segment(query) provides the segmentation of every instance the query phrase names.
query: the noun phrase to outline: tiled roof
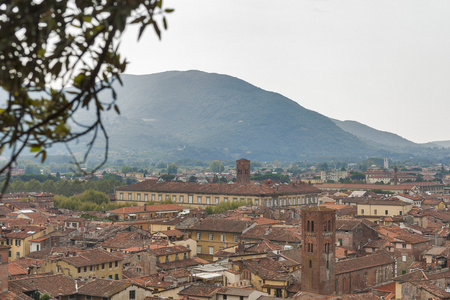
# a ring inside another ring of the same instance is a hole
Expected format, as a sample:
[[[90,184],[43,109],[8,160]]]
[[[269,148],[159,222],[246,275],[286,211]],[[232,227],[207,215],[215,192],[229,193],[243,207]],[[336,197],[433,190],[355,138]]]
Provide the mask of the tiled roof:
[[[81,251],[81,249],[77,247],[71,246],[66,246],[62,247],[53,247],[38,251],[35,251],[28,254],[27,257],[37,259],[43,259],[52,255],[61,254],[71,253],[75,253]]]
[[[158,264],[158,268],[159,267],[164,270],[168,270],[184,268],[192,267],[207,263],[210,263],[207,261],[200,261],[197,259],[188,259],[184,260],[185,259],[181,260]]]
[[[284,267],[282,262],[275,261],[269,258],[259,258],[261,259],[247,260],[243,261],[243,268],[250,270],[253,273],[257,275],[263,279],[278,281],[285,281],[289,280],[290,276],[287,271],[283,272]]]
[[[378,300],[383,299],[378,296],[371,293],[350,294],[333,296],[322,295],[306,292],[300,291],[291,299],[294,300],[326,300]]]
[[[394,263],[395,263],[395,260],[384,253],[379,253],[375,254],[362,257],[349,259],[336,262],[335,267],[335,273],[340,274],[354,271],[362,269]]]
[[[147,180],[134,184],[116,188],[116,191],[136,191],[162,193],[185,193],[206,194],[229,195],[257,196],[261,197],[273,195],[279,195],[317,193],[321,192],[316,187],[305,184],[279,184],[253,183],[244,185],[240,184],[214,183],[208,183],[204,184],[187,182],[159,182],[156,180]]]
[[[77,256],[67,257],[62,258],[62,260],[76,267],[81,267],[101,264],[106,263],[122,260],[116,256],[105,251],[100,249],[93,249],[91,250],[87,250],[80,252]]]
[[[184,207],[179,205],[173,204],[157,204],[153,205],[147,205],[139,206],[125,207],[109,211],[108,212],[108,213],[119,214],[140,213],[149,212],[169,211],[178,210],[180,211],[186,208]]]
[[[337,219],[336,222],[336,231],[350,231],[354,229],[363,222],[361,220],[347,219]]]
[[[208,218],[193,224],[189,229],[192,230],[208,231],[223,232],[241,233],[254,222],[248,221],[235,220],[229,219],[212,218]]]
[[[88,295],[98,297],[110,297],[128,288],[131,284],[129,283],[113,280],[102,279],[98,278],[94,278],[94,279],[83,284],[78,287],[78,294],[84,295]]]
[[[245,288],[227,287],[222,287],[218,292],[217,290],[217,294],[233,296],[239,296],[247,297],[255,291],[254,289]]]
[[[271,241],[284,242],[299,243],[301,242],[301,238],[300,234],[295,233],[295,230],[289,230],[291,229],[286,227],[268,226],[256,226],[243,233],[241,236],[242,239],[266,239]]]
[[[168,255],[177,253],[190,252],[191,252],[191,250],[184,246],[180,245],[174,245],[176,246],[166,247],[160,247],[155,249],[149,250],[157,256]]]
[[[199,297],[209,297],[216,293],[217,291],[221,289],[221,287],[218,287],[214,285],[191,285],[179,292],[178,291],[178,295],[184,296]]]
[[[10,286],[22,292],[39,291],[43,293],[48,292],[51,296],[56,297],[59,295],[71,295],[76,293],[75,284],[75,280],[72,279],[61,274],[56,275],[32,276],[21,279],[13,280],[9,282]]]

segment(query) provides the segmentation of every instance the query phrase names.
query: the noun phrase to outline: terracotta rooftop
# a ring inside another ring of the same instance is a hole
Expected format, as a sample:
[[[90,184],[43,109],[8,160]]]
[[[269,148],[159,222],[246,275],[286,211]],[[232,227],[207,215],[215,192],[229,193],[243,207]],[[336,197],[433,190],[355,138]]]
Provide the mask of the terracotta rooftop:
[[[147,212],[172,211],[177,210],[175,211],[180,211],[186,208],[184,207],[179,205],[173,204],[156,204],[154,205],[150,205],[136,206],[119,208],[114,210],[108,211],[108,213],[117,214],[143,213]]]
[[[105,251],[100,249],[92,249],[90,250],[85,250],[81,252],[76,256],[62,258],[62,260],[76,267],[81,267],[101,264],[106,263],[118,261],[122,260],[116,256]]]
[[[241,233],[254,222],[249,221],[245,221],[229,219],[213,218],[208,218],[193,224],[189,229],[191,230],[208,231],[224,232]]]
[[[178,295],[184,296],[199,297],[209,297],[216,293],[217,291],[221,289],[222,288],[214,285],[191,285],[184,289],[179,292],[178,291]]]
[[[131,284],[129,283],[113,280],[102,279],[98,278],[93,278],[95,279],[89,281],[85,283],[81,283],[78,289],[78,294],[84,295],[88,295],[98,297],[106,297],[108,298],[128,288]]]
[[[335,270],[336,274],[340,274],[354,271],[362,269],[371,267],[378,266],[395,263],[395,260],[384,253],[378,253],[370,255],[356,258],[349,259],[336,262],[335,266]]]
[[[61,274],[55,275],[32,276],[21,279],[13,280],[9,282],[10,286],[22,292],[39,291],[43,293],[48,292],[51,296],[56,297],[59,295],[65,296],[66,295],[72,295],[76,293],[75,280],[72,279]]]
[[[273,195],[318,193],[321,191],[313,186],[305,184],[277,184],[255,183],[245,184],[209,183],[204,184],[187,182],[159,182],[156,180],[147,180],[134,184],[116,188],[116,191],[136,191],[162,193],[185,193],[206,194],[229,195],[238,195],[249,196],[249,195],[261,197]]]
[[[272,241],[280,242],[301,243],[301,238],[300,234],[295,232],[295,228],[291,228],[294,230],[288,230],[291,229],[286,227],[270,226],[255,226],[247,231],[241,235],[241,239],[254,239],[259,240],[266,239]],[[299,233],[300,231],[300,229],[297,229]]]

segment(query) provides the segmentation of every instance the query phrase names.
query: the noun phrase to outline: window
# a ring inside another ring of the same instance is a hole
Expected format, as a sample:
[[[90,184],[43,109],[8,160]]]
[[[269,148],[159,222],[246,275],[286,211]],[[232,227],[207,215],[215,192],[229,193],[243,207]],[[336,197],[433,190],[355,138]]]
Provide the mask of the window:
[[[137,201],[140,201],[141,199],[141,195],[139,192],[137,195]]]
[[[210,197],[206,197],[206,204],[210,204]]]
[[[156,263],[159,264],[160,262],[160,260],[158,256],[156,258]]]
[[[225,234],[222,233],[221,236],[220,240],[222,241],[220,242],[225,242],[226,241],[225,238]]]
[[[399,215],[402,215],[403,212],[401,211],[399,211]]]
[[[69,295],[69,299],[75,299],[75,295]]]
[[[128,200],[132,200],[132,193],[128,193]]]
[[[152,194],[151,197],[151,199],[154,203],[155,199],[155,194]]]
[[[161,202],[162,200],[162,196],[160,193],[158,196],[158,202]]]
[[[102,269],[105,269],[105,264],[103,262],[102,266]]]
[[[406,255],[403,255],[402,258],[402,262],[406,262]]]
[[[115,280],[119,280],[119,275],[117,274],[115,274]]]
[[[233,198],[233,202],[237,202],[237,198]]]
[[[142,273],[142,268],[141,267],[137,267],[136,270],[137,273]]]
[[[364,215],[364,209],[361,209],[361,215]]]
[[[188,197],[188,203],[193,203],[193,197],[194,196],[190,195]]]
[[[115,267],[118,267],[118,261],[115,262]]]
[[[223,300],[227,300],[227,295],[223,295]]]
[[[120,193],[119,195],[119,199],[122,200],[123,200],[123,193]]]
[[[133,300],[136,299],[136,294],[135,290],[130,290],[129,293],[129,300]]]
[[[109,263],[109,268],[112,268],[112,262]]]
[[[186,252],[182,254],[185,254],[183,255],[183,259],[187,259],[187,253]]]
[[[377,215],[377,210],[374,210],[374,214]]]
[[[210,255],[213,255],[214,253],[214,247],[213,246],[209,246],[208,249]]]
[[[385,215],[388,215],[388,210],[385,210]]]
[[[140,257],[141,259],[140,255],[137,255],[137,260],[140,261]]]
[[[228,202],[228,197],[224,197],[224,202]]]
[[[179,256],[177,252],[175,255],[175,260],[179,260]]]
[[[148,201],[148,194],[144,194],[144,201]]]
[[[84,270],[82,271],[87,272],[87,267],[84,267]]]
[[[20,256],[20,252],[16,252],[16,257],[19,258]]]
[[[81,273],[81,267],[78,267],[78,273]]]
[[[182,195],[180,195],[179,200],[180,203],[183,203],[184,201],[184,196]]]
[[[233,235],[233,240],[234,242],[238,242],[238,235]]]
[[[201,204],[202,202],[202,197],[200,196],[198,196],[197,199],[198,204]]]
[[[22,245],[21,244],[21,240],[16,239],[15,241],[15,245],[18,246]]]
[[[212,241],[214,240],[214,234],[213,233],[209,233],[209,240]]]
[[[201,239],[201,234],[202,233],[198,232],[196,234],[196,239],[199,240]]]
[[[2,262],[2,256],[0,254],[0,265]]]
[[[255,205],[258,206],[259,206],[259,199],[255,199]]]
[[[165,260],[167,262],[169,262],[169,257],[170,256],[166,255]]]
[[[93,298],[89,295],[86,295],[85,298],[85,300],[90,300]]]
[[[215,204],[219,204],[219,197],[215,197]]]
[[[172,202],[174,202],[175,204],[176,200],[176,195],[172,195]]]
[[[402,244],[402,248],[406,249],[404,248],[406,248],[406,244]]]
[[[309,260],[309,268],[312,268],[312,262],[313,261]]]
[[[198,245],[197,248],[197,253],[200,254],[202,253],[202,246]]]

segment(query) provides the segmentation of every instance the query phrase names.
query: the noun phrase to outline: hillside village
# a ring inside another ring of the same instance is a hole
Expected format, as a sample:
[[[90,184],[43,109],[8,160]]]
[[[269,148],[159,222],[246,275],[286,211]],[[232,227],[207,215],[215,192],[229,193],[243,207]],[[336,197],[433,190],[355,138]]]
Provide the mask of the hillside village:
[[[418,177],[428,180],[433,179],[438,172],[430,170],[408,171],[373,166],[363,172],[364,180],[351,181],[347,170],[311,171],[290,178],[289,182],[269,180],[253,181],[249,160],[241,159],[236,162],[236,170],[228,174],[177,174],[178,181],[167,181],[152,175],[146,176],[138,172],[126,175],[135,177],[137,183],[116,187],[110,199],[122,207],[110,210],[83,212],[54,207],[55,195],[50,193],[10,193],[2,195],[0,210],[0,299],[217,299],[262,300],[279,298],[296,299],[450,299],[450,222],[448,178],[444,175],[440,181],[416,181]],[[221,210],[214,209],[235,203],[236,208]],[[225,178],[224,182],[213,182],[214,175]],[[205,178],[190,183],[189,177]]]

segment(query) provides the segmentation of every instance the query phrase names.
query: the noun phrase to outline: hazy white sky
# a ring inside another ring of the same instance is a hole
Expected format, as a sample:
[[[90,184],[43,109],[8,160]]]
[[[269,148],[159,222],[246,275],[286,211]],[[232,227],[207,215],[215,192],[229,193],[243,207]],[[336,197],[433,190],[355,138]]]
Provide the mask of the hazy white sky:
[[[126,74],[147,74],[172,70],[197,70],[225,74],[240,78],[263,89],[279,93],[297,102],[304,107],[339,120],[355,120],[377,129],[392,132],[415,142],[426,142],[440,140],[450,140],[448,121],[450,113],[450,0],[282,0],[273,1],[259,0],[174,0],[165,2],[166,7],[174,8],[175,12],[167,16],[169,28],[160,42],[151,30],[147,31],[140,42],[136,41],[137,33],[133,30],[128,31],[123,38],[121,49],[130,62]]]

